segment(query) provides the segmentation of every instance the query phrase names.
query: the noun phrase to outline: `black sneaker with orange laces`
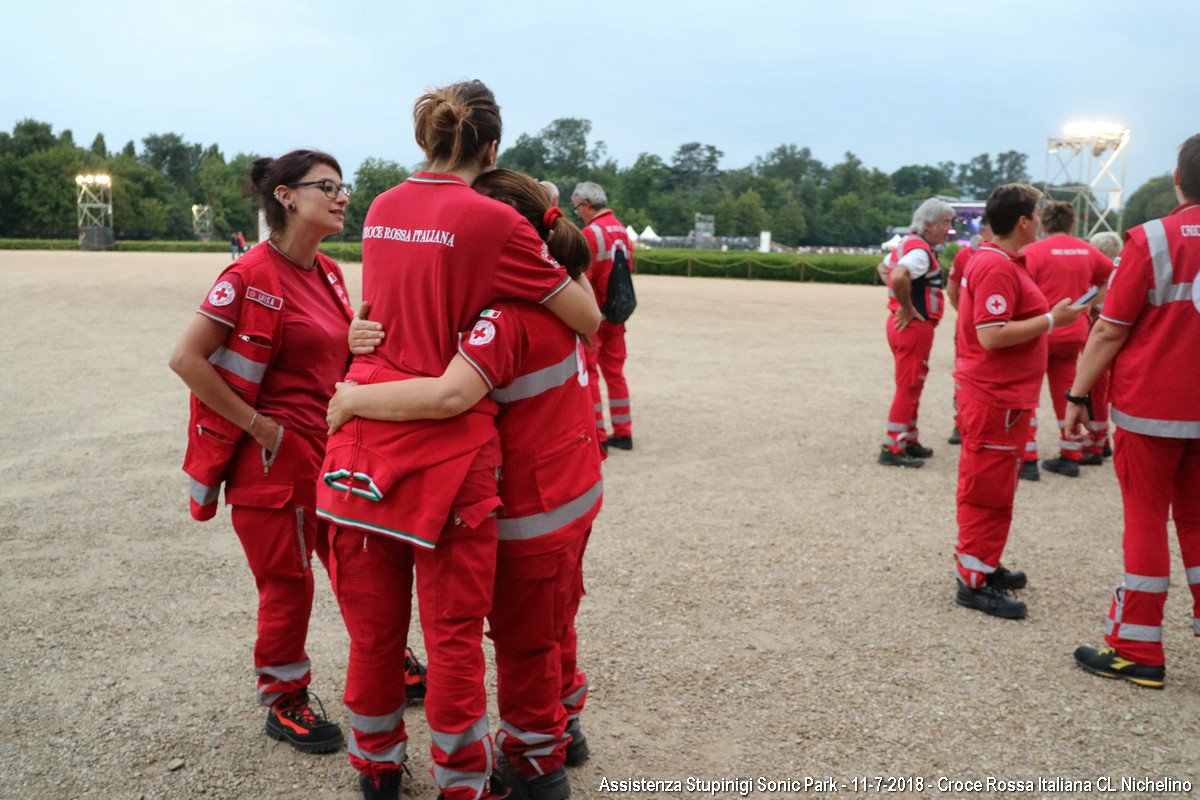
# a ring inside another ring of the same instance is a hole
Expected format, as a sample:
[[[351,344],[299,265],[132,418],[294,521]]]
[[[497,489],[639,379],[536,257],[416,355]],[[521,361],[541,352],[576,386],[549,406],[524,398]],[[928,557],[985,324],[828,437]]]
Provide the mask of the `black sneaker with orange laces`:
[[[275,740],[286,741],[299,751],[307,753],[327,753],[340,748],[344,741],[341,729],[335,724],[327,720],[319,700],[313,696],[320,708],[320,714],[312,708],[307,690],[303,689],[281,696],[267,711],[266,734]]]
[[[419,662],[411,648],[406,648],[405,670],[406,692],[406,699],[409,704],[423,702],[427,692],[427,685],[426,680],[427,668]]]

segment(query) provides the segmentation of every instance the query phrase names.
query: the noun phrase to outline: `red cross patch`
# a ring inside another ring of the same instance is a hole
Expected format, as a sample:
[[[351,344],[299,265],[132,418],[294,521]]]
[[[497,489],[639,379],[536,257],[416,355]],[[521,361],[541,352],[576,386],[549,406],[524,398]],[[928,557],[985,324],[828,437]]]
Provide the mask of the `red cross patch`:
[[[1001,294],[993,294],[987,298],[985,305],[986,310],[991,314],[996,315],[1003,314],[1007,309],[1007,301]]]
[[[495,327],[493,323],[487,320],[479,320],[472,330],[470,336],[469,343],[476,346],[485,345],[493,340],[495,333]]]
[[[236,292],[232,284],[228,281],[221,281],[211,290],[207,300],[212,306],[219,307],[226,306],[233,302],[236,296]]]

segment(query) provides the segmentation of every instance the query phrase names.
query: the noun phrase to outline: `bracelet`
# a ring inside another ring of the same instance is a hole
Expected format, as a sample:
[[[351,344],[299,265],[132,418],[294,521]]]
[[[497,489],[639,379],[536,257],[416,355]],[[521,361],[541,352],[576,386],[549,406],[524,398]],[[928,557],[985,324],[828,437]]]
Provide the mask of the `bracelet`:
[[[1049,327],[1047,333],[1053,331],[1055,327],[1055,321],[1052,313],[1049,312],[1044,315],[1047,319],[1049,323]]]
[[[247,434],[252,432],[253,425],[257,418],[258,412],[256,411],[253,415],[247,428],[246,429]]]

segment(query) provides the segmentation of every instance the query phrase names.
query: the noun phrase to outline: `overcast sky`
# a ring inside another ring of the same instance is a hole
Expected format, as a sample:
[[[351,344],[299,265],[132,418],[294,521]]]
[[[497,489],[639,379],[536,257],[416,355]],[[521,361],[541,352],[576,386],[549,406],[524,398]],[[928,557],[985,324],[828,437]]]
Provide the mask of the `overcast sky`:
[[[963,162],[979,152],[1026,151],[1034,179],[1044,178],[1046,139],[1075,117],[1107,118],[1132,128],[1127,186],[1171,169],[1177,144],[1200,129],[1200,82],[1194,60],[1200,32],[1200,2],[881,2],[680,2],[436,3],[224,0],[84,3],[42,0],[5,6],[0,57],[0,128],[29,116],[70,130],[85,147],[99,130],[113,149],[149,133],[177,132],[194,142],[217,143],[228,156],[241,151],[276,155],[299,145],[327,149],[340,158],[349,176],[368,155],[414,165],[421,157],[411,134],[411,103],[427,86],[475,76],[492,86],[503,109],[506,144],[558,117],[586,117],[617,162],[627,166],[643,151],[669,158],[680,143],[699,140],[725,151],[724,167],[739,167],[782,142],[808,146],[827,163],[852,150],[869,165],[890,171],[909,163]]]

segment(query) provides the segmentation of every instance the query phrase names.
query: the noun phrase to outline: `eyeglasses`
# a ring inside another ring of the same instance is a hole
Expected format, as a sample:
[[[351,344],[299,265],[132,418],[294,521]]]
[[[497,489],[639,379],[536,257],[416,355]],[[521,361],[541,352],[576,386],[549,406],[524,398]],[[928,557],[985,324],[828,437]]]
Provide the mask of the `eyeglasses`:
[[[343,194],[349,199],[352,193],[351,189],[343,185],[337,184],[332,181],[327,179],[322,180],[293,183],[287,185],[291,188],[297,188],[309,186],[317,186],[330,200],[336,200],[339,194]]]
[[[577,215],[580,207],[586,203],[588,202],[586,201],[581,201],[580,203],[573,206],[573,210]]]

